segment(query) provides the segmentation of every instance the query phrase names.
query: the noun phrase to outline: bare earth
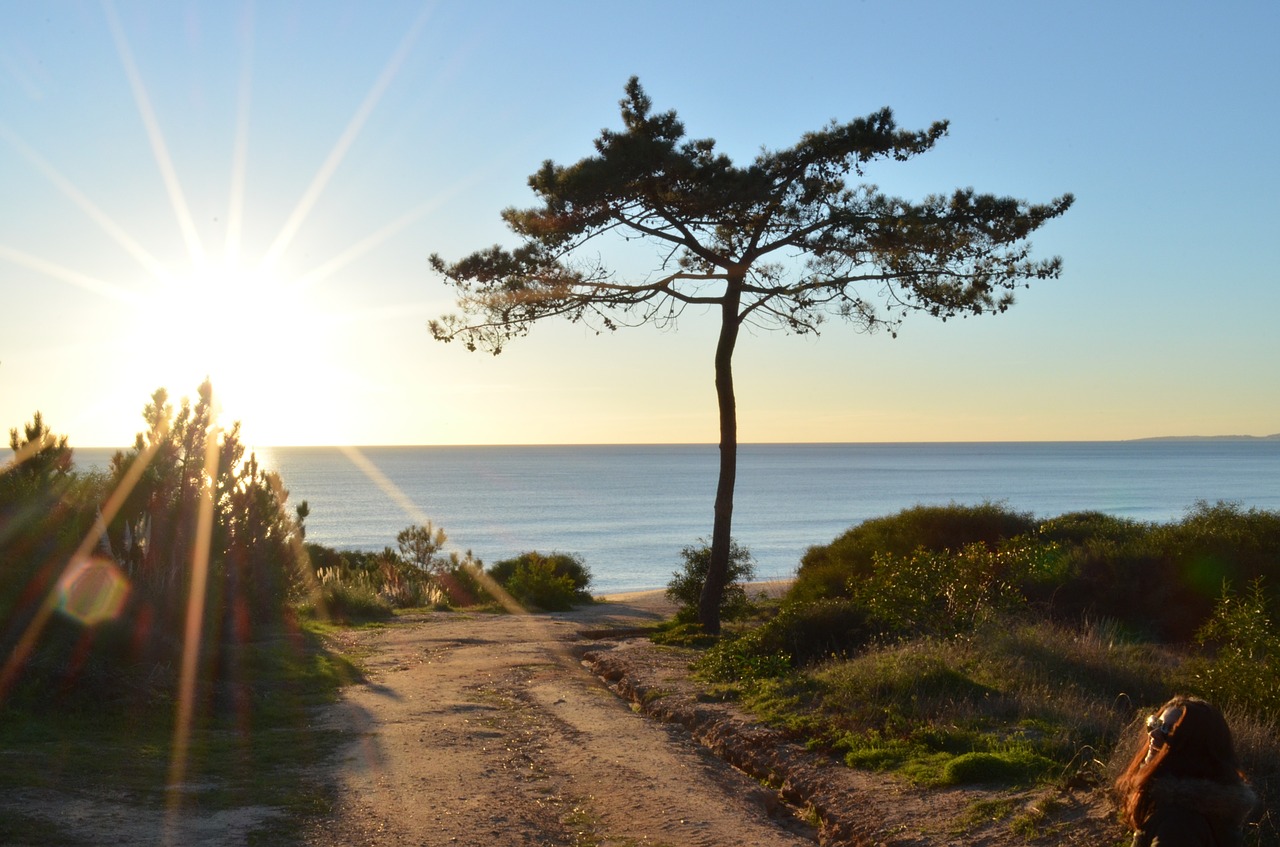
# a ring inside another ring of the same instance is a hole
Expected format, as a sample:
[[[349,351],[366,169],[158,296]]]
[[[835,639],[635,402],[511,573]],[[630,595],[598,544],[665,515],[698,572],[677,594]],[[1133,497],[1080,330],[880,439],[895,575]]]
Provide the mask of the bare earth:
[[[813,839],[787,830],[788,816],[769,818],[775,795],[694,743],[680,729],[643,718],[581,664],[583,653],[618,642],[595,643],[591,635],[650,622],[665,612],[661,592],[564,614],[530,616],[451,613],[429,615],[414,623],[359,634],[374,651],[366,662],[369,684],[351,687],[329,719],[354,736],[343,763],[339,814],[315,833],[315,845],[387,844],[616,845],[806,845]]]
[[[670,613],[661,592],[615,597],[610,602],[564,614],[532,616],[436,613],[381,630],[352,633],[350,647],[366,652],[367,683],[352,686],[323,720],[350,734],[351,742],[335,768],[340,806],[306,838],[315,847],[370,844],[457,845],[707,845],[942,845],[1109,844],[1120,836],[1097,792],[1020,794],[910,789],[887,777],[851,771],[743,717],[727,704],[701,702],[687,679],[688,657],[626,632]],[[1000,822],[958,824],[976,800],[1007,800],[1013,811]],[[1049,800],[1053,811],[1038,823],[1034,843],[1009,831],[1009,818],[1044,807]]]

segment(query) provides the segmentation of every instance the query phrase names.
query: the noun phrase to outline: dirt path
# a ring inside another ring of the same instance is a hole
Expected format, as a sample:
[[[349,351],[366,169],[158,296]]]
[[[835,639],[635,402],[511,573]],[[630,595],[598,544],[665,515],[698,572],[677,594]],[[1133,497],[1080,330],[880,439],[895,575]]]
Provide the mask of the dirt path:
[[[669,612],[659,591],[560,615],[540,616],[441,614],[360,635],[369,651],[368,683],[351,687],[327,719],[354,737],[341,762],[340,805],[334,820],[324,822],[310,840],[317,847],[358,844],[469,845],[770,845],[813,845],[813,834],[756,782],[690,741],[684,732],[639,716],[580,663],[595,630],[639,625]]]

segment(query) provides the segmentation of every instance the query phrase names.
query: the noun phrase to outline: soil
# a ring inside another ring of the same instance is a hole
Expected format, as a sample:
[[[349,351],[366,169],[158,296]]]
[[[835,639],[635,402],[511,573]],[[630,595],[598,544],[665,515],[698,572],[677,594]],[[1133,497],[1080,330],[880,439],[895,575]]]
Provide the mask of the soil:
[[[819,751],[810,751],[742,714],[733,704],[705,699],[689,677],[689,653],[653,645],[638,629],[672,613],[661,591],[622,595],[571,612],[546,615],[510,615],[446,612],[416,616],[382,629],[344,632],[345,647],[362,655],[366,677],[317,718],[320,725],[343,732],[349,740],[338,759],[318,778],[338,800],[332,814],[310,825],[300,840],[311,847],[358,845],[571,845],[575,847],[692,847],[822,845],[1101,845],[1121,843],[1122,835],[1099,789],[1022,791],[918,789],[886,776],[850,770]],[[185,809],[179,821],[118,799],[21,792],[0,801],[58,821],[59,829],[88,843],[240,845],[279,812],[257,807],[206,814]],[[1030,825],[1014,833],[1015,818]]]
[[[689,653],[653,645],[637,628],[671,614],[662,592],[646,592],[562,614],[529,616],[444,613],[358,636],[370,652],[367,684],[351,688],[327,719],[353,738],[336,772],[342,781],[339,808],[309,838],[315,847],[357,844],[488,845],[690,845],[945,845],[1112,845],[1124,837],[1098,789],[1021,791],[917,789],[889,776],[853,771],[749,719],[731,704],[707,701],[688,677]],[[1029,825],[1016,834],[1010,824],[1018,817]]]

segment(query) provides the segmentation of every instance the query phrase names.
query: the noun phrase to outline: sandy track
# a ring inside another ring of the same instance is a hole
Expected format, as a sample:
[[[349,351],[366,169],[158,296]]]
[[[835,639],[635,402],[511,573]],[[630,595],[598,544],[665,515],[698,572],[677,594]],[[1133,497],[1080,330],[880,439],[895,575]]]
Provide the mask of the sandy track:
[[[317,828],[308,841],[317,847],[343,844],[662,845],[812,845],[812,835],[755,782],[691,742],[683,732],[641,717],[580,665],[579,657],[601,630],[637,625],[666,612],[660,591],[561,615],[500,616],[459,613],[436,614],[358,636],[369,651],[366,683],[350,687],[325,721],[351,734],[352,740],[338,763],[339,805],[334,817]]]

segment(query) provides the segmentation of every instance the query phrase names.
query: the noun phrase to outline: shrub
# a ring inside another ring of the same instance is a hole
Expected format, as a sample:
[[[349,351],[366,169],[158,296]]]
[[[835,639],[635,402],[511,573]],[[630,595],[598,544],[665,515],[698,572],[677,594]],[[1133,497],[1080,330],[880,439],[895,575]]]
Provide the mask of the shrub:
[[[808,665],[831,657],[848,655],[864,646],[873,633],[864,609],[853,601],[841,599],[786,604],[776,616],[757,630],[759,647],[762,652],[786,654],[797,665]]]
[[[721,682],[754,680],[783,676],[795,668],[836,656],[846,655],[866,642],[869,632],[864,612],[851,602],[844,599],[784,606],[773,619],[735,638],[727,638],[714,645],[697,663],[697,669],[706,678]]]
[[[355,585],[332,582],[321,588],[321,609],[332,620],[344,623],[355,623],[386,620],[394,615],[391,604],[367,585]]]
[[[1113,620],[1152,639],[1188,643],[1213,612],[1215,599],[1225,583],[1240,585],[1261,577],[1280,581],[1280,513],[1200,502],[1180,522],[1149,524],[1092,512],[1069,513],[1034,525],[1029,517],[997,506],[919,507],[857,525],[827,545],[807,550],[787,599],[794,602],[836,597],[856,598],[884,628],[902,633],[959,631],[1021,603],[1033,603],[1054,619],[1072,624],[1099,619]]]
[[[1220,706],[1244,712],[1263,720],[1273,718],[1280,710],[1280,637],[1272,623],[1271,602],[1265,593],[1263,581],[1260,577],[1241,595],[1225,587],[1212,616],[1196,635],[1196,642],[1212,651],[1212,656],[1199,658],[1189,663],[1187,669],[1189,687]]]
[[[1070,541],[1067,551],[1072,578],[1055,594],[1055,610],[1060,614],[1116,618],[1161,641],[1188,642],[1213,613],[1215,600],[1227,584],[1241,585],[1259,577],[1280,578],[1274,551],[1280,548],[1280,513],[1242,509],[1234,504],[1200,502],[1182,520],[1168,524],[1140,524],[1096,517],[1069,522],[1073,515],[1045,523],[1040,536]]]
[[[469,552],[436,555],[429,567],[387,546],[381,552],[365,551],[339,551],[316,544],[306,544],[306,551],[314,576],[305,586],[309,592],[316,584],[325,585],[337,582],[349,586],[363,586],[394,608],[434,607],[440,609],[473,605],[493,600],[477,578],[482,563]],[[304,594],[299,600],[304,604],[313,602]],[[402,537],[401,548],[406,546]]]
[[[869,574],[849,580],[848,593],[884,631],[894,634],[934,633],[951,634],[968,631],[994,617],[1024,607],[1028,592],[1035,586],[1058,579],[1060,553],[1055,545],[1039,545],[1019,538],[991,547],[984,543],[971,543],[958,550],[933,551],[921,547],[905,557],[886,553],[874,555]]]
[[[556,574],[553,565],[544,560],[540,560],[520,564],[507,584],[507,590],[523,605],[536,607],[548,611],[563,611],[571,608],[575,594],[572,580],[567,576]]]
[[[478,578],[479,570],[478,565],[462,562],[439,574],[435,580],[449,605],[455,607],[466,607],[488,602],[493,599]]]
[[[532,550],[512,559],[497,562],[488,571],[489,575],[522,605],[533,606],[548,611],[561,611],[569,609],[576,603],[590,601],[588,588],[591,580],[590,571],[577,554],[557,553],[545,555]]]
[[[395,608],[413,608],[443,605],[443,598],[430,575],[402,559],[391,548],[386,548],[381,555],[374,558],[369,569],[355,573],[352,578],[357,582],[370,585],[378,596]]]
[[[788,599],[800,601],[849,596],[850,581],[860,579],[872,572],[876,555],[907,556],[922,548],[928,551],[958,550],[978,542],[993,548],[1007,539],[1033,532],[1036,524],[1030,514],[1014,512],[1000,505],[987,503],[976,506],[917,506],[891,516],[868,520],[852,528],[827,545],[810,547],[802,558],[795,582],[788,594]]]
[[[437,575],[448,570],[450,566],[450,558],[442,553],[448,538],[443,528],[436,528],[429,519],[425,524],[414,524],[397,533],[396,539],[399,553],[402,560],[426,573]]]
[[[678,622],[691,622],[697,619],[699,600],[710,567],[711,549],[705,539],[699,539],[697,546],[686,546],[679,553],[684,562],[683,570],[674,572],[666,590],[666,597],[679,606],[675,616]],[[720,603],[720,620],[739,620],[747,617],[755,610],[747,595],[745,585],[755,579],[755,561],[748,549],[731,539],[726,585]]]
[[[1122,544],[1134,542],[1144,537],[1150,529],[1147,524],[1098,512],[1087,511],[1068,513],[1042,522],[1036,531],[1039,538],[1045,541],[1073,545],[1098,544]]]
[[[760,637],[760,628],[746,633],[739,637],[722,639],[703,654],[695,664],[695,670],[706,679],[718,682],[742,682],[782,676],[792,669],[792,657],[782,651],[765,649]]]
[[[1202,501],[1196,504],[1182,521],[1153,529],[1152,540],[1164,559],[1171,562],[1178,581],[1187,595],[1186,604],[1194,622],[1192,630],[1208,618],[1225,584],[1246,585],[1259,577],[1280,582],[1280,561],[1275,554],[1280,548],[1280,512],[1268,512],[1255,509],[1243,510],[1238,505],[1220,502],[1212,505]],[[1184,638],[1191,633],[1177,633]]]

